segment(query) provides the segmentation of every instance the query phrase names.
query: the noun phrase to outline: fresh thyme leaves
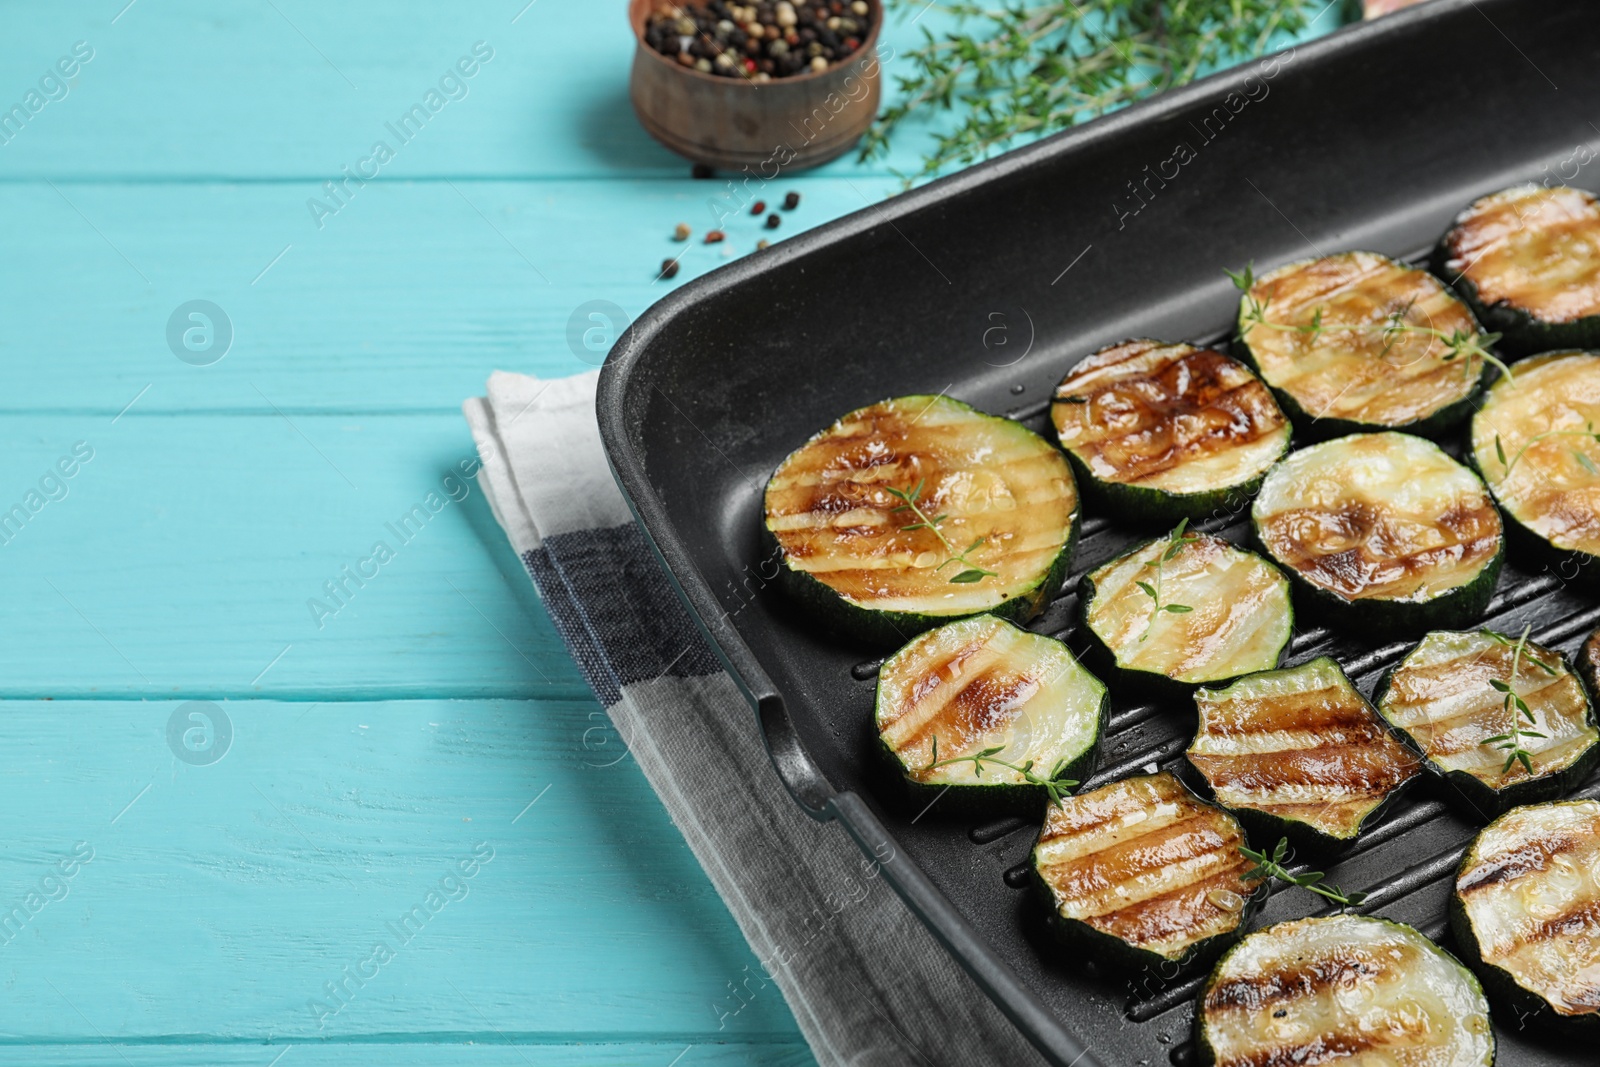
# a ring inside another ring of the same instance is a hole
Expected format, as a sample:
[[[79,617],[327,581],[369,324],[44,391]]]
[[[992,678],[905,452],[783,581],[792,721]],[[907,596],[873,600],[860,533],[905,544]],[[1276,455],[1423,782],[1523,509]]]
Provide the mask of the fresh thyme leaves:
[[[1271,322],[1267,318],[1268,302],[1250,294],[1255,282],[1252,263],[1239,272],[1225,271],[1234,284],[1245,296],[1245,306],[1241,321],[1241,337],[1258,326],[1273,330],[1306,335],[1313,344],[1327,332],[1368,333],[1377,329],[1384,345],[1377,358],[1384,359],[1398,342],[1407,335],[1427,337],[1444,345],[1439,360],[1446,363],[1461,359],[1469,377],[1473,374],[1472,360],[1480,359],[1493,366],[1509,381],[1515,383],[1511,368],[1487,349],[1502,337],[1497,333],[1480,334],[1460,328],[1448,332],[1408,321],[1413,305],[1409,303],[1390,312],[1381,323],[1324,323],[1324,307],[1316,306],[1310,322],[1298,325]]]
[[[1163,612],[1179,614],[1193,611],[1192,607],[1182,603],[1162,603],[1162,585],[1164,564],[1175,558],[1185,546],[1199,539],[1199,534],[1185,533],[1188,519],[1184,518],[1169,535],[1165,549],[1154,559],[1144,563],[1144,567],[1154,569],[1154,584],[1141,580],[1135,581],[1139,588],[1154,602],[1151,614],[1138,640],[1142,643],[1148,638],[1156,620]]]
[[[1512,470],[1531,447],[1544,440],[1561,437],[1577,437],[1592,440],[1600,444],[1600,432],[1596,432],[1592,422],[1586,422],[1584,430],[1550,430],[1531,436],[1508,461],[1502,441],[1498,433],[1494,436],[1496,456],[1503,469],[1503,477],[1509,477]],[[1589,456],[1576,448],[1568,450],[1578,461],[1585,471],[1593,475],[1600,475],[1600,469]]]
[[[1270,855],[1264,851],[1256,851],[1242,845],[1239,850],[1242,855],[1256,863],[1256,867],[1244,876],[1246,881],[1261,877],[1271,877],[1307,890],[1323,897],[1344,908],[1358,907],[1365,901],[1367,893],[1355,891],[1346,891],[1335,885],[1323,885],[1324,872],[1312,872],[1296,875],[1287,870],[1284,865],[1288,855],[1288,838],[1280,839]]]
[[[1030,759],[1019,765],[994,757],[1006,747],[1002,745],[986,748],[972,755],[952,757],[942,760],[938,758],[937,734],[931,738],[930,762],[922,769],[926,772],[942,767],[968,762],[973,764],[975,775],[981,778],[985,763],[1011,770],[1019,774],[1027,784],[1039,786],[1045,789],[1052,804],[1061,808],[1066,791],[1078,785],[1078,781],[1062,777],[1067,764],[1067,759],[1059,759],[1048,775],[1041,775],[1033,770],[1035,761]]]
[[[1483,631],[1500,644],[1514,648],[1509,680],[1490,679],[1489,683],[1492,688],[1503,695],[1503,708],[1512,722],[1508,732],[1483,739],[1479,744],[1491,746],[1508,754],[1501,772],[1502,778],[1519,762],[1530,776],[1533,772],[1531,754],[1522,744],[1524,738],[1546,739],[1547,734],[1521,727],[1523,716],[1532,726],[1537,723],[1535,716],[1515,690],[1519,667],[1523,661],[1533,664],[1553,676],[1556,670],[1535,656],[1526,652],[1527,639],[1531,628],[1526,626],[1521,635],[1514,643],[1506,635],[1490,631]]]
[[[967,557],[985,542],[985,538],[979,538],[958,552],[954,545],[938,527],[949,517],[945,514],[929,516],[917,503],[926,484],[923,478],[910,491],[887,486],[887,491],[903,503],[891,510],[891,514],[909,510],[916,517],[917,521],[899,528],[904,531],[927,529],[936,536],[950,555],[935,568],[936,573],[953,564],[961,564],[964,568],[948,580],[953,584],[972,584],[997,573],[977,565]]]
[[[1055,132],[1149,95],[1184,83],[1237,59],[1266,52],[1276,36],[1301,33],[1325,0],[1187,0],[1181,3],[1116,0],[1081,5],[1077,0],[1022,0],[1002,4],[972,0],[896,0],[902,14],[941,13],[956,25],[938,36],[922,23],[922,44],[898,57],[911,71],[899,78],[899,100],[885,110],[862,144],[862,159],[882,155],[905,119],[935,110],[955,112],[955,128],[936,134],[919,171],[907,179],[931,177],[950,166],[974,163],[1025,139]]]

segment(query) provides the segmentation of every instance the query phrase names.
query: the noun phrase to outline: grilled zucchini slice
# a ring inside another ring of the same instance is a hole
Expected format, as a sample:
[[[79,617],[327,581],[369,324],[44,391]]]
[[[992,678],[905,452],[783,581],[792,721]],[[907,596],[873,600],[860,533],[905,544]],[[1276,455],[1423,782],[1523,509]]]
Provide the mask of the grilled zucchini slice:
[[[1022,767],[1049,780],[1081,780],[1093,772],[1099,740],[1105,728],[1109,704],[1107,690],[1060,641],[1024,630],[991,614],[949,623],[915,638],[883,664],[878,680],[875,719],[882,748],[902,775],[913,800],[924,806],[939,797],[944,810],[1035,813],[1047,795],[1046,786],[1028,781]]]
[[[1294,452],[1270,472],[1253,506],[1253,528],[1270,557],[1285,569],[1309,602],[1320,606],[1335,621],[1382,635],[1470,623],[1483,612],[1492,594],[1503,556],[1501,519],[1480,479],[1433,443],[1408,434],[1385,432],[1347,436]]]
[[[1397,331],[1389,327],[1398,322],[1451,334],[1480,335],[1479,327],[1467,307],[1433,276],[1376,253],[1357,251],[1289,264],[1254,280],[1242,298],[1238,324],[1239,353],[1255,367],[1302,432],[1321,437],[1372,430],[1401,429],[1428,436],[1441,433],[1464,420],[1488,370],[1480,354],[1457,358],[1444,338],[1419,331]],[[1252,321],[1253,308],[1260,308],[1264,321]]]
[[[1237,937],[1266,896],[1264,880],[1245,878],[1256,866],[1240,853],[1245,834],[1233,816],[1197,798],[1172,774],[1165,772],[1128,778],[1066,799],[1061,806],[1050,806],[1032,857],[1034,877],[1050,905],[1051,927],[1066,946],[1124,972],[1150,967],[1165,978],[1212,959]]]
[[[1600,757],[1600,735],[1585,687],[1558,653],[1528,641],[1518,657],[1516,640],[1486,631],[1429,633],[1377,686],[1377,707],[1386,720],[1406,736],[1427,761],[1429,770],[1443,777],[1478,816],[1489,819],[1514,805],[1562,797],[1584,779]],[[1524,736],[1520,747],[1530,755],[1527,766],[1511,757],[1511,750],[1502,747],[1513,725],[1543,736]],[[1527,707],[1528,713],[1506,708],[1506,693],[1496,686],[1509,684]],[[1516,678],[1511,682],[1513,658],[1517,661]]]
[[[1058,436],[1091,499],[1097,498],[1120,516],[1133,520],[1175,521],[1182,517],[1199,518],[1223,509],[1239,508],[1253,494],[1269,467],[1288,450],[1291,428],[1268,389],[1241,363],[1213,350],[1151,340],[1131,340],[1102,349],[1076,365],[1056,389],[1050,415]]]
[[[989,612],[1018,622],[1031,618],[1058,591],[1065,576],[1078,525],[1078,495],[1069,465],[1057,448],[1017,423],[983,413],[945,396],[909,396],[887,400],[847,414],[784,460],[765,489],[765,530],[781,554],[780,581],[825,624],[846,635],[881,646],[896,647],[914,634],[953,619]]]
[[[1433,264],[1438,274],[1450,282],[1488,328],[1503,333],[1500,347],[1510,355],[1519,355],[1571,347],[1600,347],[1600,204],[1592,193],[1572,188],[1524,184],[1483,197],[1460,213],[1435,250]]]
[[[1596,628],[1585,641],[1576,658],[1580,678],[1586,686],[1592,701],[1600,698],[1600,628]]]
[[[1221,958],[1200,995],[1195,1016],[1202,1063],[1215,1067],[1257,1067],[1343,1063],[1404,1064],[1413,1067],[1488,1067],[1494,1063],[1495,1043],[1487,1001],[1477,978],[1451,955],[1410,926],[1376,918],[1343,914],[1279,923],[1249,935]]]
[[[1514,381],[1500,380],[1487,393],[1483,407],[1472,417],[1471,458],[1517,533],[1514,549],[1541,558],[1562,577],[1592,587],[1600,583],[1600,566],[1592,566],[1600,555],[1600,450],[1593,427],[1600,427],[1600,352],[1563,352],[1535,356],[1517,364]]]
[[[1352,845],[1422,768],[1419,758],[1390,734],[1385,722],[1330,657],[1320,657],[1298,667],[1255,674],[1222,689],[1201,688],[1194,693],[1200,721],[1187,760],[1205,780],[1217,802],[1235,814],[1257,841],[1287,836],[1295,846],[1328,850]]]
[[[1288,581],[1279,570],[1261,557],[1212,535],[1176,533],[1138,546],[1083,576],[1078,598],[1086,629],[1113,665],[1113,679],[1184,690],[1198,684],[1217,682],[1277,666],[1292,636],[1293,616]]]
[[[1579,800],[1518,807],[1500,817],[1478,834],[1458,870],[1450,905],[1451,926],[1463,956],[1481,975],[1490,994],[1516,1012],[1519,1019],[1535,1016],[1542,1023],[1554,1022],[1572,1033],[1600,1034],[1600,801]]]

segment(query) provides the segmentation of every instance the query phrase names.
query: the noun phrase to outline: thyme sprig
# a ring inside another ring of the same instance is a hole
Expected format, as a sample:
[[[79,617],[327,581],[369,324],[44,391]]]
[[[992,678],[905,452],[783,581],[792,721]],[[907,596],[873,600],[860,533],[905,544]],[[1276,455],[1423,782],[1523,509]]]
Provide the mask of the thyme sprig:
[[[1508,461],[1500,435],[1497,432],[1494,439],[1497,458],[1504,470],[1502,478],[1508,478],[1512,470],[1530,448],[1541,441],[1553,438],[1571,436],[1590,439],[1600,444],[1600,432],[1596,432],[1592,421],[1586,423],[1584,430],[1551,430],[1536,434],[1529,438]],[[1577,448],[1569,450],[1588,474],[1600,476],[1600,469],[1591,458]]]
[[[1052,804],[1061,808],[1066,792],[1080,783],[1076,780],[1062,777],[1068,762],[1065,758],[1058,760],[1048,775],[1041,775],[1033,770],[1036,761],[1030,759],[1020,765],[994,757],[1004,749],[1004,745],[988,747],[972,755],[952,757],[942,760],[938,759],[937,734],[931,738],[931,750],[929,763],[922,769],[925,773],[941,767],[968,762],[973,763],[975,775],[981,779],[985,763],[1011,770],[1019,774],[1026,783],[1044,788]]]
[[[958,552],[954,545],[938,527],[949,517],[945,514],[930,516],[917,504],[926,482],[923,478],[910,491],[892,487],[885,487],[891,495],[903,502],[891,510],[891,514],[909,510],[916,518],[916,522],[900,527],[902,531],[928,530],[936,536],[950,555],[934,569],[936,573],[953,564],[961,564],[965,568],[949,579],[951,584],[969,584],[997,574],[972,562],[969,557],[972,552],[985,543],[986,538],[979,538]]]
[[[954,128],[936,134],[918,172],[906,180],[931,177],[951,166],[972,164],[1026,139],[1058,131],[1144,97],[1187,82],[1239,58],[1265,53],[1276,36],[1300,34],[1323,6],[1324,0],[1185,0],[1179,3],[1120,0],[987,3],[973,0],[895,0],[900,12],[921,22],[922,44],[896,58],[912,71],[898,78],[900,98],[885,110],[863,142],[862,159],[880,156],[906,119],[940,110],[957,114]],[[936,35],[922,17],[941,13],[956,24],[952,30]]]
[[[1154,602],[1150,616],[1143,631],[1138,639],[1141,643],[1147,639],[1157,618],[1164,612],[1179,614],[1193,611],[1191,606],[1179,603],[1162,603],[1162,585],[1164,564],[1175,558],[1185,546],[1199,539],[1199,534],[1185,532],[1189,520],[1185,517],[1169,535],[1166,548],[1153,560],[1146,561],[1143,566],[1154,569],[1154,584],[1141,580],[1136,580],[1137,586]]]
[[[1384,345],[1378,356],[1380,360],[1385,358],[1402,337],[1409,335],[1424,336],[1443,343],[1444,349],[1438,358],[1447,364],[1461,358],[1468,377],[1472,375],[1472,359],[1478,358],[1493,366],[1510,382],[1515,384],[1512,369],[1488,349],[1502,337],[1499,333],[1479,333],[1459,327],[1449,332],[1409,321],[1414,301],[1390,312],[1381,323],[1327,323],[1323,321],[1324,308],[1320,305],[1315,308],[1310,322],[1297,325],[1269,321],[1266,316],[1270,300],[1259,299],[1251,293],[1255,280],[1252,263],[1239,272],[1224,269],[1235,286],[1245,294],[1245,306],[1241,321],[1241,336],[1245,336],[1256,326],[1308,336],[1313,344],[1327,332],[1366,333],[1378,330]]]
[[[1367,899],[1367,893],[1357,891],[1346,891],[1335,885],[1324,885],[1324,872],[1309,872],[1297,875],[1286,869],[1285,862],[1291,858],[1288,854],[1288,838],[1282,837],[1270,854],[1241,845],[1239,852],[1258,865],[1244,876],[1246,881],[1261,877],[1271,877],[1317,894],[1344,908],[1358,907]]]
[[[1508,636],[1492,631],[1483,631],[1500,644],[1513,648],[1512,661],[1509,680],[1490,678],[1489,685],[1504,696],[1502,707],[1512,723],[1508,732],[1486,738],[1479,744],[1493,747],[1508,754],[1501,772],[1502,778],[1519,762],[1530,776],[1533,772],[1530,752],[1524,748],[1522,742],[1524,738],[1545,739],[1547,734],[1521,727],[1522,718],[1526,717],[1530,725],[1537,725],[1537,719],[1515,689],[1520,664],[1524,659],[1554,677],[1556,670],[1525,650],[1531,626],[1526,626],[1521,635],[1514,643]]]

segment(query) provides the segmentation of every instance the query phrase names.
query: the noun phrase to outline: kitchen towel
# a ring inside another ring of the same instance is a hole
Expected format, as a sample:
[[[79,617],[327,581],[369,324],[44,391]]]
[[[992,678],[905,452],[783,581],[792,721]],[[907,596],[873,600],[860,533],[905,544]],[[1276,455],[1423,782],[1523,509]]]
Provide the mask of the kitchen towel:
[[[496,518],[527,568],[556,627],[626,745],[737,922],[757,958],[724,1006],[707,1010],[731,1013],[766,982],[778,985],[821,1067],[963,1067],[991,1063],[1030,1067],[1045,1061],[935,941],[841,828],[809,819],[788,795],[771,767],[751,709],[722,669],[661,568],[614,483],[603,452],[594,410],[597,371],[551,381],[497,371],[488,381],[487,396],[463,404],[482,462],[478,477]]]

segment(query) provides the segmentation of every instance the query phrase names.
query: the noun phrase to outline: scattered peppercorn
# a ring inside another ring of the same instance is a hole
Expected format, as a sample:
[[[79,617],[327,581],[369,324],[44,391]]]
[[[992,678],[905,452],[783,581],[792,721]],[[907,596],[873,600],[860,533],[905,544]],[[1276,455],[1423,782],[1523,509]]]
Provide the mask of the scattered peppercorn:
[[[668,258],[663,260],[659,275],[659,279],[671,279],[676,276],[679,271],[679,263],[677,259],[673,258]]]
[[[715,173],[714,168],[707,164],[701,163],[695,163],[692,168],[691,174],[694,179],[709,179],[714,177]]]
[[[770,243],[769,241],[763,238],[764,239],[759,239],[756,245],[757,250],[763,250],[769,247]]]
[[[783,204],[784,210],[793,210],[798,206],[801,200],[801,193],[792,191],[786,194]]]
[[[706,244],[721,243],[725,238],[725,233],[720,230],[709,230],[704,239]]]
[[[826,70],[853,55],[871,30],[873,9],[865,0],[755,0],[746,4],[724,0],[657,0],[645,25],[644,40],[650,48],[682,65],[718,77],[736,77],[760,81]]]
[[[777,229],[781,222],[781,218],[778,214],[774,213],[768,215],[766,221],[766,229]]]
[[[692,230],[688,224],[679,222],[674,229],[674,239],[678,241],[686,241],[692,234]]]
[[[752,206],[750,214],[756,216],[763,214],[766,210],[766,206],[765,201],[757,200]]]

